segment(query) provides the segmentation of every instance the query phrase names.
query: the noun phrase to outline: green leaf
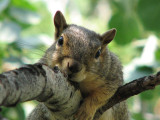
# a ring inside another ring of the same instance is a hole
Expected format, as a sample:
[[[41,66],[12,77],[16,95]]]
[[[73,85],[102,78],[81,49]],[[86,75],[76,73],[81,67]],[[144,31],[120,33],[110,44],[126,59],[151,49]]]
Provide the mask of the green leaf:
[[[7,7],[10,2],[10,0],[1,0],[0,3],[0,13],[7,8]]]
[[[18,114],[18,118],[21,120],[25,120],[25,113],[24,109],[21,104],[19,104],[16,106],[16,110]]]
[[[137,11],[140,18],[142,22],[142,23],[146,29],[156,31],[160,31],[160,24],[159,26],[160,18],[160,0],[139,0],[138,7],[138,11]]]
[[[12,6],[19,7],[20,8],[27,9],[32,11],[36,11],[37,9],[35,6],[35,5],[30,2],[28,1],[30,0],[11,0],[12,4]]]
[[[124,45],[129,43],[134,39],[140,37],[141,31],[141,29],[140,24],[135,11],[135,7],[137,3],[137,1],[135,0],[112,0],[114,1],[110,1],[111,5],[113,6],[112,9],[113,14],[109,22],[109,27],[111,28],[115,28],[117,29],[117,33],[115,38],[115,42],[120,45]]]
[[[14,18],[20,22],[24,24],[38,24],[39,23],[41,19],[40,15],[35,12],[30,11],[25,9],[13,7],[12,6],[9,10],[10,15]]]
[[[138,71],[145,72],[145,74],[149,74],[148,75],[153,73],[154,71],[152,67],[146,66],[140,66],[136,68]]]
[[[21,104],[20,104],[16,105],[16,106],[11,108],[3,107],[2,106],[2,110],[1,113],[3,117],[7,118],[7,120],[25,120],[25,116],[24,109]]]
[[[144,92],[143,92],[140,94],[141,100],[152,100],[154,97],[153,90],[149,90]]]
[[[133,17],[128,16],[121,12],[118,12],[112,16],[109,22],[109,27],[111,28],[115,28],[117,29],[117,33],[115,38],[115,42],[118,44],[122,45],[130,43],[133,39],[139,37],[140,33],[139,25],[138,24],[137,20]]]
[[[158,48],[155,53],[156,59],[157,60],[160,62],[160,48]]]
[[[132,116],[134,120],[145,120],[142,114],[143,113],[133,113]]]

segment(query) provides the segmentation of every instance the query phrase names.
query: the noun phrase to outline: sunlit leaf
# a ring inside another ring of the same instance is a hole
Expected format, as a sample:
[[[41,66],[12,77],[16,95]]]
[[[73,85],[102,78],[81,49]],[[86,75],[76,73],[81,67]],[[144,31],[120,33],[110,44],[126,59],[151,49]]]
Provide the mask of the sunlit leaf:
[[[17,24],[13,22],[7,21],[3,21],[5,22],[0,22],[0,41],[2,41],[8,43],[14,42],[19,36],[20,35],[21,27]]]
[[[27,10],[21,8],[11,7],[9,10],[10,15],[17,20],[22,23],[27,24],[38,24],[39,23],[41,19],[40,15],[35,12],[34,12]]]
[[[28,9],[33,11],[37,11],[36,10],[35,4],[33,4],[29,1],[31,0],[11,0],[13,6],[20,8],[23,8]]]
[[[11,0],[0,0],[0,14],[5,8],[6,10],[6,8],[8,5],[10,1]]]
[[[16,110],[18,114],[18,118],[21,120],[25,120],[25,112],[23,106],[20,104],[19,103],[16,107]]]
[[[83,2],[85,1],[79,0],[75,0],[77,1],[74,1],[76,5],[80,11],[83,15],[88,17],[91,16],[92,16],[96,6],[97,6],[98,0],[90,0]],[[72,3],[73,5],[73,2]]]

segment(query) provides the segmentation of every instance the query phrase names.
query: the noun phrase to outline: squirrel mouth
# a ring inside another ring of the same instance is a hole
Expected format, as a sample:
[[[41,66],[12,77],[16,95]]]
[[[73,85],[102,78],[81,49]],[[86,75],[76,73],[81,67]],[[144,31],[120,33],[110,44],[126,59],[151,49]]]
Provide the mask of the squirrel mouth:
[[[59,66],[54,66],[53,69],[53,71],[57,73],[57,72],[61,70],[57,67]],[[71,74],[68,74],[68,78],[71,80],[73,77],[73,73],[69,73]]]
[[[68,78],[71,80],[73,78],[73,74],[68,74]]]
[[[68,78],[72,78],[72,75],[70,74],[69,73]]]
[[[73,81],[76,82],[76,74],[72,73],[67,75],[69,76],[68,77],[69,81]]]
[[[57,66],[55,66],[51,69],[56,73],[58,73],[60,71],[66,76],[68,76],[69,81],[79,82],[77,81],[79,81],[79,77],[76,76],[79,74],[70,72],[68,73],[63,71]],[[80,79],[80,81],[81,81],[81,80]]]

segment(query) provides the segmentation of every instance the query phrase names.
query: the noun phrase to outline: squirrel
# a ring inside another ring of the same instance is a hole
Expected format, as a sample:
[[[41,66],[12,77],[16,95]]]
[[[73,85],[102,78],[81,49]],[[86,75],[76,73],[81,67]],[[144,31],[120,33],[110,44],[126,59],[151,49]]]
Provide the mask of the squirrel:
[[[65,18],[61,12],[57,11],[54,17],[55,33],[55,41],[51,47],[46,51],[44,56],[38,61],[47,65],[52,68],[56,66],[62,71],[66,72],[70,80],[78,83],[81,93],[84,98],[83,102],[77,112],[75,116],[75,120],[92,120],[96,111],[105,104],[106,104],[108,100],[112,97],[120,85],[121,86],[123,83],[123,78],[122,67],[120,62],[116,55],[108,50],[107,46],[113,39],[115,37],[116,31],[114,28],[108,31],[101,35],[95,32],[80,26],[73,24],[67,24]],[[121,102],[111,108],[104,113],[100,119],[101,120],[129,120],[128,110],[125,102]]]

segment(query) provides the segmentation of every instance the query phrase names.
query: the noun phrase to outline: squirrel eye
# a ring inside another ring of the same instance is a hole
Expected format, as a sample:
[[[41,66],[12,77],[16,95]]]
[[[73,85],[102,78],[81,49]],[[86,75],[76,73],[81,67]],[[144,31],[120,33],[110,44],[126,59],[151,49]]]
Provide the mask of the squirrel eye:
[[[101,53],[101,49],[99,49],[96,54],[95,57],[97,59],[99,57]]]
[[[63,37],[61,36],[58,40],[58,45],[61,46],[63,45]]]

